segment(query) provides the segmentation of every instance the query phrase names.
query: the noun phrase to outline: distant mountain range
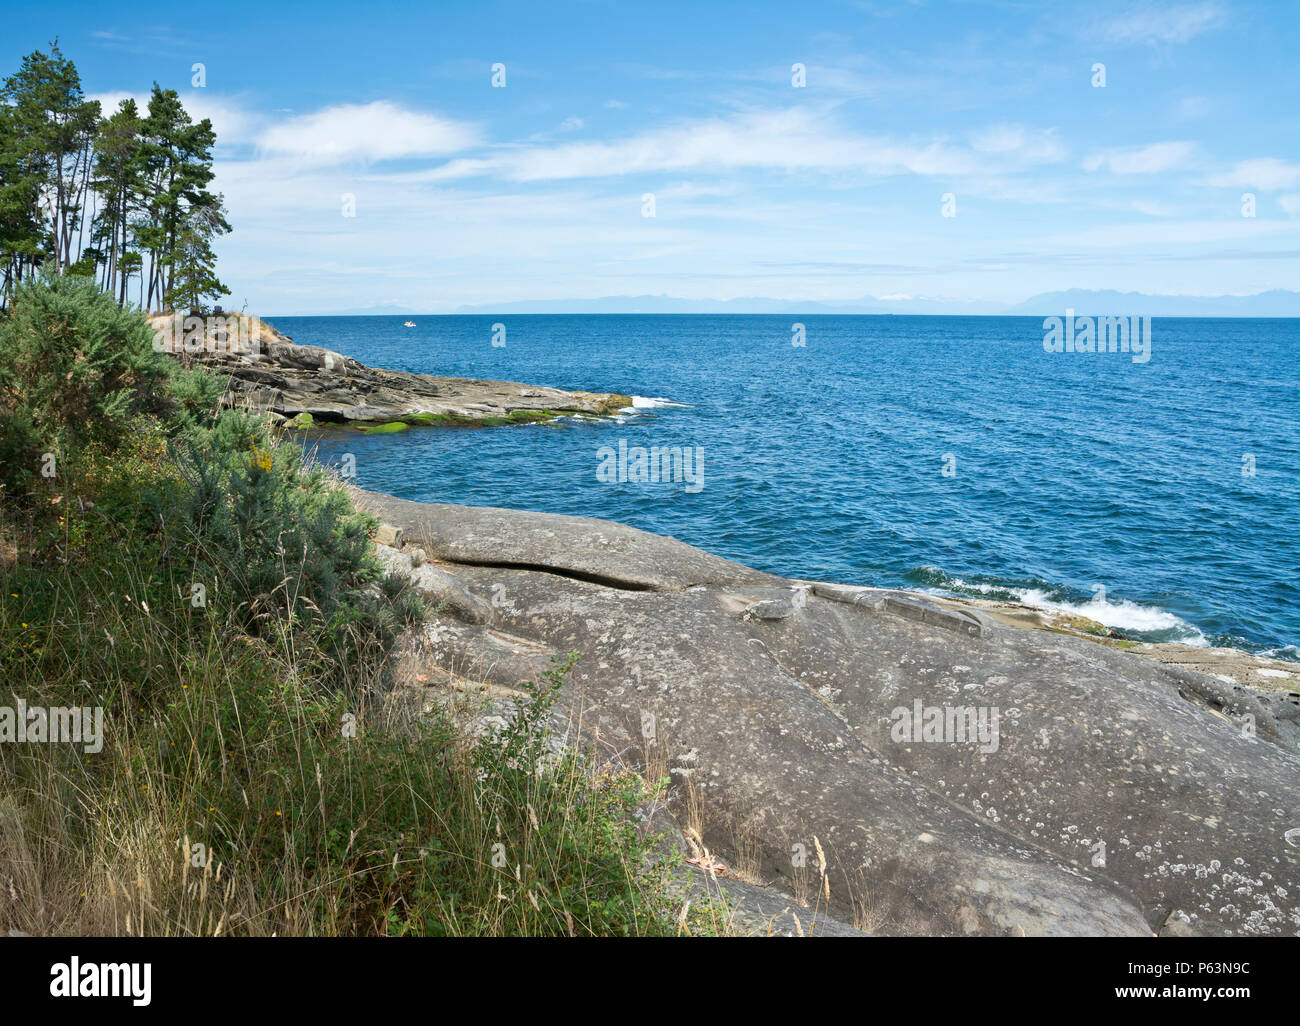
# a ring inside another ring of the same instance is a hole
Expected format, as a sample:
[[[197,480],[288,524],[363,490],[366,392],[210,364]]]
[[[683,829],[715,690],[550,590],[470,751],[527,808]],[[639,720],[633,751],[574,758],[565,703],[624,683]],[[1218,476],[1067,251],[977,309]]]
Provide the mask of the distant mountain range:
[[[1073,309],[1077,315],[1145,315],[1163,317],[1256,317],[1287,318],[1300,317],[1300,291],[1273,290],[1251,295],[1201,297],[1074,289],[1039,294],[1017,304],[917,298],[865,298],[845,303],[800,302],[756,297],[721,301],[683,299],[664,295],[618,296],[583,299],[520,301],[491,305],[461,306],[451,312],[458,314],[489,315],[526,314],[582,314],[765,313],[789,315],[843,314],[952,315],[1002,315],[1051,316]],[[373,316],[386,315],[417,316],[428,311],[393,305],[336,311],[335,315]]]
[[[587,300],[526,301],[493,306],[461,306],[454,312],[476,314],[505,313],[611,313],[826,314],[999,314],[1006,305],[986,302],[964,302],[917,299],[905,301],[885,300],[866,297],[858,301],[840,304],[804,301],[792,301],[755,297],[722,301],[685,299],[663,295],[616,296]]]
[[[1277,289],[1252,295],[1204,297],[1126,293],[1110,290],[1074,290],[1060,292],[1042,293],[1003,311],[1007,315],[1059,315],[1069,308],[1082,315],[1143,315],[1173,317],[1300,317],[1300,292]]]

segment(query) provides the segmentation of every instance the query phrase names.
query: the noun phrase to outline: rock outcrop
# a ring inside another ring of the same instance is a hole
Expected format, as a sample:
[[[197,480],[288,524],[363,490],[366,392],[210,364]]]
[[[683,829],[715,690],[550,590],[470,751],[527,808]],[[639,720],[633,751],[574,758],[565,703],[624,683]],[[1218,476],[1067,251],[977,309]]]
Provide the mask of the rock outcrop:
[[[398,429],[408,425],[497,426],[546,420],[559,416],[604,416],[633,405],[631,397],[618,394],[572,391],[507,382],[433,376],[372,368],[340,353],[314,346],[297,345],[263,321],[246,317],[188,319],[158,315],[150,321],[159,335],[155,347],[228,377],[227,404],[259,410],[303,427],[332,423]]]
[[[558,653],[581,653],[562,695],[566,713],[583,735],[622,759],[672,776],[674,813],[697,817],[703,842],[714,852],[745,851],[761,877],[788,890],[829,887],[828,913],[880,933],[1033,935],[1300,934],[1300,759],[1282,707],[1205,675],[1074,636],[1012,625],[988,613],[910,593],[780,579],[627,526],[576,517],[417,503],[358,492],[358,504],[402,531],[406,545],[423,550],[419,566],[394,550],[435,612],[408,654],[431,670],[510,689],[538,675]]]

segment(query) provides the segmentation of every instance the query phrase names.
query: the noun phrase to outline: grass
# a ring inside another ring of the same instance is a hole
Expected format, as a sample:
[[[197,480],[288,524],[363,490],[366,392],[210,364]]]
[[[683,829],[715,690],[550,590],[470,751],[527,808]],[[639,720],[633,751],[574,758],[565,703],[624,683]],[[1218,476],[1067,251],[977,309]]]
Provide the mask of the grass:
[[[184,503],[197,485],[182,471],[161,433],[141,430],[124,450],[69,460],[60,478],[5,510],[0,530],[0,666],[6,686],[0,705],[21,698],[30,707],[94,707],[104,710],[103,751],[68,743],[0,743],[0,935],[14,929],[36,935],[653,935],[715,932],[725,921],[707,907],[682,909],[667,885],[673,862],[649,860],[652,841],[637,836],[636,811],[655,797],[641,776],[603,770],[581,750],[551,755],[544,723],[568,667],[558,666],[536,683],[521,713],[501,735],[470,739],[441,712],[408,723],[388,715],[392,663],[361,606],[345,604],[320,621],[265,592],[241,602],[229,553],[181,543]],[[250,474],[280,473],[283,445],[258,442]],[[311,563],[305,560],[271,591],[298,594]],[[362,577],[357,595],[384,598],[388,584]],[[203,603],[196,605],[195,580],[208,582]],[[291,461],[282,467],[287,480],[300,480]]]
[[[722,920],[709,908],[685,909],[671,895],[672,858],[652,859],[657,839],[639,836],[639,814],[661,796],[643,779],[572,747],[553,751],[546,725],[573,656],[532,683],[502,731],[470,737],[442,710],[411,718],[394,695],[396,640],[425,615],[408,579],[384,572],[371,539],[377,523],[352,507],[347,491],[265,418],[237,410],[216,411],[224,384],[201,369],[183,370],[155,351],[145,315],[121,308],[87,279],[47,274],[20,285],[21,298],[0,319],[0,931],[42,935],[651,935],[712,932]],[[47,736],[47,727],[83,722],[92,737]],[[399,422],[369,426],[383,432],[407,429]]]

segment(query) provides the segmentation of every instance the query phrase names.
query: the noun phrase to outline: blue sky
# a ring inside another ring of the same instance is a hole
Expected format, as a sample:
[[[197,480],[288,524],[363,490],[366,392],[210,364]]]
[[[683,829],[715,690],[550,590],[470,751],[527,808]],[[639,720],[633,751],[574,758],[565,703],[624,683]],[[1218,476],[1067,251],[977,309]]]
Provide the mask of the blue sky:
[[[575,4],[528,3],[340,4],[78,4],[51,2],[6,10],[0,62],[5,71],[55,36],[80,69],[86,91],[107,101],[146,93],[154,80],[178,90],[194,115],[211,117],[219,135],[217,170],[235,232],[219,244],[220,271],[236,302],[264,315],[306,314],[390,304],[430,313],[495,302],[663,293],[700,300],[758,296],[827,302],[897,296],[1014,302],[1038,292],[1077,287],[1211,296],[1300,287],[1300,13],[1295,1],[1161,0],[1133,3],[930,2]],[[505,64],[505,88],[492,87],[493,64]],[[205,65],[205,87],[192,87],[194,63]],[[1255,217],[1243,217],[1243,193],[1255,195]],[[805,66],[805,86],[792,84],[796,62]],[[1094,87],[1096,63],[1105,64],[1105,87]],[[654,194],[654,217],[643,216],[645,193]],[[344,194],[355,197],[355,216],[344,217]]]

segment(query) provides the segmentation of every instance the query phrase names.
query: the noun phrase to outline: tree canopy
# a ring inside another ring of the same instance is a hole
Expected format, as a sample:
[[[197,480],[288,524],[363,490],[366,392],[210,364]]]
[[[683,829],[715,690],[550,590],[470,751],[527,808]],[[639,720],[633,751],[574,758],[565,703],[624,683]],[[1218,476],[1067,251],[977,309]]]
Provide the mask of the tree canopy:
[[[86,99],[76,67],[60,52],[56,39],[47,52],[36,51],[23,58],[18,71],[0,81],[0,309],[7,307],[21,282],[41,271],[92,277],[121,304],[133,299],[146,309],[194,309],[229,292],[215,274],[214,239],[230,231],[221,194],[210,192],[215,134],[208,118],[194,123],[177,92],[154,84],[145,112],[129,97],[105,117],[98,101]]]

